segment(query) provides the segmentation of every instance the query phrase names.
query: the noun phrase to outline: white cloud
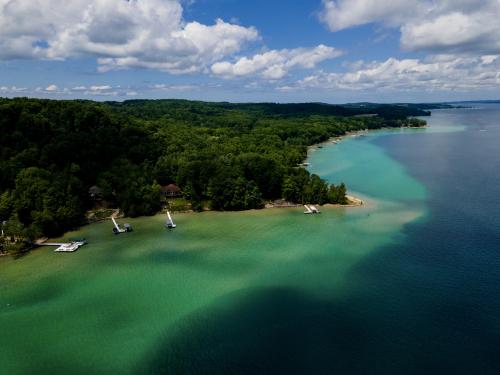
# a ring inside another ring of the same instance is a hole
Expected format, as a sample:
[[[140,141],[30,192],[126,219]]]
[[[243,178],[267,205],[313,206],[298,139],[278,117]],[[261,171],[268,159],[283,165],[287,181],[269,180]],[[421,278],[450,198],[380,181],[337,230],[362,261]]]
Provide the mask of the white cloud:
[[[90,86],[90,91],[106,91],[112,89],[112,87],[108,85],[92,85],[94,86]]]
[[[50,92],[56,92],[58,89],[57,85],[53,84],[50,85],[45,88],[45,91]]]
[[[204,25],[197,22],[187,22],[182,19],[182,7],[179,0],[43,0],[0,0],[0,59],[63,59],[79,56],[88,55],[97,56],[101,71],[134,67],[156,69],[172,73],[199,72],[211,64],[240,50],[246,42],[258,40],[259,36],[256,29],[232,24],[219,20],[213,25]]]
[[[364,0],[323,0],[323,10],[320,14],[321,20],[326,23],[331,31],[336,31],[368,23],[377,22],[382,22],[391,25],[397,25],[404,21],[411,18],[412,14],[415,14],[415,8],[421,8],[420,0],[394,0],[390,1]]]
[[[0,92],[2,93],[11,94],[22,93],[27,91],[28,90],[26,87],[10,86],[11,87],[5,86],[0,86]]]
[[[408,50],[425,50],[454,53],[487,54],[496,54],[500,52],[500,0],[394,0],[390,1],[364,0],[323,0],[323,8],[320,17],[327,25],[332,32],[369,23],[378,23],[391,27],[399,27],[401,34],[401,45]]]
[[[326,60],[340,56],[341,52],[331,47],[323,45],[319,45],[312,48],[304,48],[273,50],[249,57],[242,57],[233,63],[225,61],[213,64],[211,68],[213,74],[226,78],[231,78],[258,75],[264,78],[274,80],[283,78],[292,68],[313,68],[318,64]]]
[[[458,57],[447,55],[440,55],[425,60],[413,59],[399,59],[390,58],[382,62],[361,63],[353,65],[357,68],[343,73],[330,73],[322,72],[306,77],[295,84],[279,87],[280,91],[288,91],[304,89],[328,89],[394,91],[418,90],[425,91],[471,91],[485,89],[498,88],[500,84],[500,56],[464,57]]]
[[[81,91],[80,87],[76,90],[72,89],[73,93],[82,93],[82,91],[84,95],[93,96],[117,96],[121,94],[124,95],[126,94],[120,90],[120,86],[100,85],[92,85]],[[83,89],[86,86],[82,86]]]
[[[158,84],[157,84],[156,84],[149,86],[149,89],[156,91],[189,91],[198,90],[200,87],[196,85],[191,85],[187,84],[181,85]]]

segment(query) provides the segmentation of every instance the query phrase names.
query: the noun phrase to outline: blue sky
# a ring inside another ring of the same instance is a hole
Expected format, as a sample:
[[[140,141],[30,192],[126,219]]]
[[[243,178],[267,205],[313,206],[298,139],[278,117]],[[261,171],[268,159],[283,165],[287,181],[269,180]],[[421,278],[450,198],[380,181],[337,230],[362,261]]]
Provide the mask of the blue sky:
[[[0,96],[28,96],[67,99],[121,100],[143,98],[184,98],[205,100],[298,102],[319,101],[335,103],[361,101],[395,102],[442,101],[500,98],[500,28],[497,21],[500,14],[500,3],[496,0],[394,0],[390,2],[369,0],[290,0],[286,1],[258,0],[73,0],[69,3],[61,0],[0,0]]]

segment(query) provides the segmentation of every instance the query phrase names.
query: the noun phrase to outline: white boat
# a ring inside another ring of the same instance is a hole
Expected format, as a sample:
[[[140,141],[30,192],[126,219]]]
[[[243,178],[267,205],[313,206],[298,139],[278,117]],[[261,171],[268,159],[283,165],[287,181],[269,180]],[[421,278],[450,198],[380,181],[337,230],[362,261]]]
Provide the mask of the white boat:
[[[56,252],[73,252],[77,250],[78,250],[78,248],[84,245],[85,245],[86,242],[84,241],[73,241],[69,243],[59,244],[61,245],[54,250]]]
[[[176,228],[176,224],[174,223],[170,213],[167,209],[167,214],[168,218],[165,224],[166,227],[170,229]]]

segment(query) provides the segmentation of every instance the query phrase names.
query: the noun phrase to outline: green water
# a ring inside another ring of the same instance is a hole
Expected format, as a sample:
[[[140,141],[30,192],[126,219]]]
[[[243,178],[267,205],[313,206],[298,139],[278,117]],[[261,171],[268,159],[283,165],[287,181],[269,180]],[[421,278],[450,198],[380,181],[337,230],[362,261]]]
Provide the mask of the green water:
[[[235,213],[177,214],[175,218],[178,228],[172,231],[165,230],[161,216],[128,220],[134,227],[134,233],[113,236],[110,222],[89,225],[64,237],[86,237],[90,244],[73,254],[56,254],[49,247],[37,250],[19,259],[0,258],[0,372],[7,374],[63,374],[169,372],[203,373],[199,366],[223,373],[244,372],[255,365],[250,358],[265,356],[262,344],[245,338],[255,333],[265,338],[266,345],[282,346],[292,339],[281,325],[294,326],[294,316],[290,317],[290,310],[313,317],[327,305],[345,302],[354,291],[364,288],[367,282],[362,275],[350,271],[364,258],[384,247],[404,242],[403,227],[409,222],[426,219],[426,190],[403,167],[369,140],[384,133],[362,138],[350,138],[312,153],[310,158],[312,171],[335,182],[343,180],[367,202],[362,208],[331,208],[316,216],[304,215],[301,209],[277,209]],[[272,305],[284,299],[288,308],[281,310]],[[275,354],[286,363],[289,352]],[[272,311],[274,316],[259,318],[264,311]],[[298,298],[312,303],[295,303]]]

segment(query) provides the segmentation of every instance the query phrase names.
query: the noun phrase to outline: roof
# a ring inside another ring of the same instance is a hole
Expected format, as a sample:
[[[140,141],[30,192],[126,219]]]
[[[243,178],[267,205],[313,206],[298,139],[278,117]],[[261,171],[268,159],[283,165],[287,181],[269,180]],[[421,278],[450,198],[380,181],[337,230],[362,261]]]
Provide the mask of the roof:
[[[170,185],[162,186],[161,187],[161,191],[165,193],[180,193],[181,191],[181,190],[177,185],[173,184],[168,184]]]
[[[95,185],[89,188],[89,193],[91,194],[98,195],[102,193],[102,189],[99,187]]]

